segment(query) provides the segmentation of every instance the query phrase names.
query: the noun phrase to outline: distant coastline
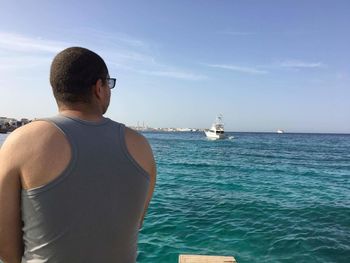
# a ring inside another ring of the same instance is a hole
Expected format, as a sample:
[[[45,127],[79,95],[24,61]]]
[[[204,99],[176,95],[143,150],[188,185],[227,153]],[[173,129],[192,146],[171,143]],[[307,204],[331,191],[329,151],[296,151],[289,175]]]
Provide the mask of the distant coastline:
[[[20,127],[33,121],[26,118],[22,118],[19,120],[18,120],[15,118],[4,117],[0,117],[0,133],[6,133],[11,132]]]
[[[143,124],[141,127],[140,125],[134,126],[130,125],[128,127],[137,131],[144,132],[204,132],[205,128],[193,128],[171,127],[160,127],[162,128],[153,127]],[[0,117],[0,133],[6,133],[11,132],[16,129],[35,120],[37,119],[35,118],[32,120],[27,118],[23,118],[19,119],[8,117]],[[285,134],[315,134],[346,135],[350,135],[350,133],[338,132],[290,132],[286,131],[280,134],[275,131],[225,131],[228,133],[241,133],[272,134],[278,134],[282,136]]]
[[[145,132],[149,131],[150,132],[154,131],[152,132],[195,132],[204,131],[204,129],[194,128],[177,128],[173,127],[159,128],[148,127],[138,126],[129,126],[129,128],[139,131]]]

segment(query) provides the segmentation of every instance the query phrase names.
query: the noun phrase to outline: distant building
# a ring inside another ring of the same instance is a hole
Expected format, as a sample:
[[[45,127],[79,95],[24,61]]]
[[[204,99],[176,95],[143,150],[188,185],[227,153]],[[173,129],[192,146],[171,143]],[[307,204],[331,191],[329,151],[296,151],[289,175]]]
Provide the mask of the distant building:
[[[4,124],[8,122],[8,121],[7,117],[0,117],[0,124]]]
[[[30,120],[26,118],[22,118],[21,120],[21,124],[22,126],[29,123],[30,121]]]
[[[0,133],[7,133],[9,125],[8,120],[8,118],[6,117],[0,117]]]
[[[22,118],[21,120],[18,120],[14,118],[2,117],[0,117],[0,129],[3,134],[4,131],[8,131],[10,132],[16,129],[17,128],[22,126],[30,122],[30,120],[26,118]]]

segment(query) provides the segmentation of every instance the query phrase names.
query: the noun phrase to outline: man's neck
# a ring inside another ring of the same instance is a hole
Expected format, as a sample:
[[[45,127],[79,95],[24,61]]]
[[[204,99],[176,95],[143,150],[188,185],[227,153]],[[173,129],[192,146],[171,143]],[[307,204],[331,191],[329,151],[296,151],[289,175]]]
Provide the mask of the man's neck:
[[[60,108],[59,113],[65,116],[78,118],[83,120],[90,121],[99,121],[103,119],[103,115],[99,113],[87,112],[79,110],[73,109],[61,109]]]

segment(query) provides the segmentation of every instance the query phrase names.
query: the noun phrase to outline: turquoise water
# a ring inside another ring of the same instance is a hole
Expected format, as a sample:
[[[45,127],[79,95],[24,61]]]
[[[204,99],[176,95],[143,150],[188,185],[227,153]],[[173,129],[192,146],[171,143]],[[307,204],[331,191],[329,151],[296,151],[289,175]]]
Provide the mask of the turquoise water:
[[[239,263],[252,262],[350,262],[350,135],[290,134],[232,133],[235,138],[221,141],[207,141],[202,133],[145,133],[151,144],[156,157],[158,168],[158,179],[155,194],[151,204],[139,238],[139,263],[177,263],[179,253],[222,255],[233,255]],[[0,135],[0,144],[4,136]]]
[[[186,253],[223,255],[233,255],[239,263],[252,262],[350,262],[350,135],[278,134],[246,133],[233,133],[234,139],[219,141],[207,141],[201,133],[145,133],[153,148],[158,166],[158,180],[155,193],[140,237],[138,262],[177,262],[178,253]]]

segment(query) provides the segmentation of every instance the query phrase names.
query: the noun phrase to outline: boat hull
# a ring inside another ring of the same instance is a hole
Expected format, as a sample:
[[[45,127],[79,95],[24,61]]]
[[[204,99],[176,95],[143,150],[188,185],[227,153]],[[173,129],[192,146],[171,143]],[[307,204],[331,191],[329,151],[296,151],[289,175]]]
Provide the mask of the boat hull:
[[[208,131],[205,131],[205,133],[207,137],[207,138],[212,139],[222,139],[226,138],[226,135],[223,133],[219,134]]]

